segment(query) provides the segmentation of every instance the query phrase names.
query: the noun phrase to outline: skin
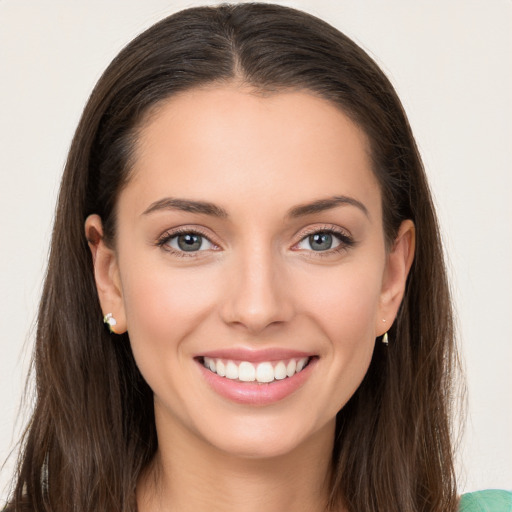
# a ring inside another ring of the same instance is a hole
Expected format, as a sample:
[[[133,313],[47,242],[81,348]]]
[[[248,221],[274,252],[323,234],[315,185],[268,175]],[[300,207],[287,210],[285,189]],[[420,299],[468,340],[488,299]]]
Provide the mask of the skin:
[[[399,308],[414,251],[414,225],[405,220],[391,250],[386,250],[382,222],[380,189],[371,168],[366,135],[331,103],[305,92],[280,92],[266,97],[234,84],[197,89],[176,95],[158,107],[141,129],[132,176],[118,199],[118,226],[114,248],[103,241],[101,219],[94,214],[87,219],[85,228],[93,256],[99,297],[104,313],[112,312],[117,321],[116,332],[128,331],[137,365],[154,392],[159,452],[137,486],[140,510],[205,510],[240,511],[325,510],[336,414],[356,390],[368,369],[376,338],[389,329]],[[217,394],[206,382],[195,357],[204,351],[233,348],[259,349],[276,348],[299,350],[316,355],[308,377],[301,387],[282,400],[264,406],[239,404]],[[223,210],[223,216],[154,206],[165,197],[208,202]],[[182,254],[175,238],[159,243],[167,235],[173,237],[175,228],[204,234],[203,250]],[[314,251],[308,235],[335,230],[332,249]],[[320,211],[298,212],[297,207],[336,196],[350,199]]]

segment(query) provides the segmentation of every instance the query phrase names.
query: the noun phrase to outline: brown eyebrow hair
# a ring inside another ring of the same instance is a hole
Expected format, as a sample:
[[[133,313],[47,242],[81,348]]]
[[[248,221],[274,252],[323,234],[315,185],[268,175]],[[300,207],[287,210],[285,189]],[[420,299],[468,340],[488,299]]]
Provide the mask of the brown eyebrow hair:
[[[167,197],[169,198],[164,198],[153,203],[143,212],[143,216],[156,211],[168,209],[179,210],[194,213],[209,215],[222,218],[228,217],[226,210],[210,202],[182,199]]]
[[[209,215],[221,218],[227,218],[228,214],[226,210],[210,202],[182,199],[168,197],[157,201],[151,204],[142,214],[146,215],[156,211],[170,209],[202,214]],[[289,210],[286,216],[292,218],[310,215],[334,208],[341,205],[351,205],[357,207],[369,218],[368,211],[364,204],[353,198],[345,196],[332,196],[334,197],[322,199],[296,206]]]
[[[304,216],[317,213],[343,205],[349,205],[354,206],[359,209],[369,218],[369,214],[368,210],[364,204],[358,200],[347,196],[334,196],[330,198],[322,199],[294,207],[288,212],[287,216],[293,218]]]

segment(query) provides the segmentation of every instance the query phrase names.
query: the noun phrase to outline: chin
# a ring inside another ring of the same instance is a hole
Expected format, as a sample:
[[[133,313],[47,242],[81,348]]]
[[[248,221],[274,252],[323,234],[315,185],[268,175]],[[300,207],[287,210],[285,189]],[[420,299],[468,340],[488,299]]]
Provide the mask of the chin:
[[[225,424],[213,427],[204,433],[204,440],[215,449],[231,457],[247,459],[268,459],[291,455],[316,443],[323,446],[329,446],[331,450],[334,442],[335,417],[326,424],[319,427],[313,422],[301,422],[294,418],[259,418],[243,417],[231,422],[231,428]]]

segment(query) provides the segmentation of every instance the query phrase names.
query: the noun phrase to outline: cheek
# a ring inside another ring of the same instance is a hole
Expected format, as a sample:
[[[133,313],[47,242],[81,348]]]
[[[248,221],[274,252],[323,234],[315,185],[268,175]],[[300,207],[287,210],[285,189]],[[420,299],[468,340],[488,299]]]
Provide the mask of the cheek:
[[[379,307],[382,273],[382,267],[378,261],[370,265],[343,265],[326,273],[316,272],[314,276],[310,273],[301,280],[301,286],[294,291],[301,298],[301,307],[303,312],[307,312],[309,320],[316,329],[321,331],[323,341],[321,354],[324,362],[323,377],[324,386],[318,398],[329,404],[329,414],[334,415],[347,403],[362,381],[370,364],[375,344],[375,328]]]
[[[367,265],[353,266],[347,265],[324,273],[318,272],[314,274],[305,275],[296,292],[297,296],[301,298],[301,307],[324,328],[329,339],[334,343],[338,340],[344,344],[358,344],[363,340],[375,338],[375,321],[379,308],[382,274],[380,267],[376,265],[371,266]]]
[[[180,351],[183,340],[199,325],[210,312],[215,303],[214,286],[204,286],[208,280],[201,272],[177,271],[160,263],[143,267],[135,264],[127,264],[124,269],[123,294],[128,330],[134,351],[145,357],[157,358],[164,353]],[[151,346],[151,351],[146,349]]]
[[[177,411],[185,409],[200,398],[192,388],[184,393],[182,383],[193,381],[196,377],[190,364],[191,349],[189,341],[197,328],[210,313],[215,302],[214,288],[204,284],[212,276],[206,276],[204,271],[193,272],[177,270],[159,261],[154,264],[143,264],[135,259],[126,263],[123,269],[123,295],[126,314],[128,332],[133,353],[138,368],[155,395],[155,400],[162,400],[170,410]]]

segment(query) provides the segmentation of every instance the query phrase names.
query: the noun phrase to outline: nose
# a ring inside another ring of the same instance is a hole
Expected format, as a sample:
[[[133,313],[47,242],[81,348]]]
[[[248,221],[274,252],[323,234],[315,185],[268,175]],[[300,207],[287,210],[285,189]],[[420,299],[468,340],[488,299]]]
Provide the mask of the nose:
[[[293,304],[290,289],[286,284],[287,280],[285,266],[278,255],[274,255],[271,250],[256,250],[252,249],[237,258],[226,281],[225,296],[221,308],[221,315],[224,322],[232,326],[245,330],[249,333],[256,334],[263,332],[266,328],[289,322],[294,314]]]

